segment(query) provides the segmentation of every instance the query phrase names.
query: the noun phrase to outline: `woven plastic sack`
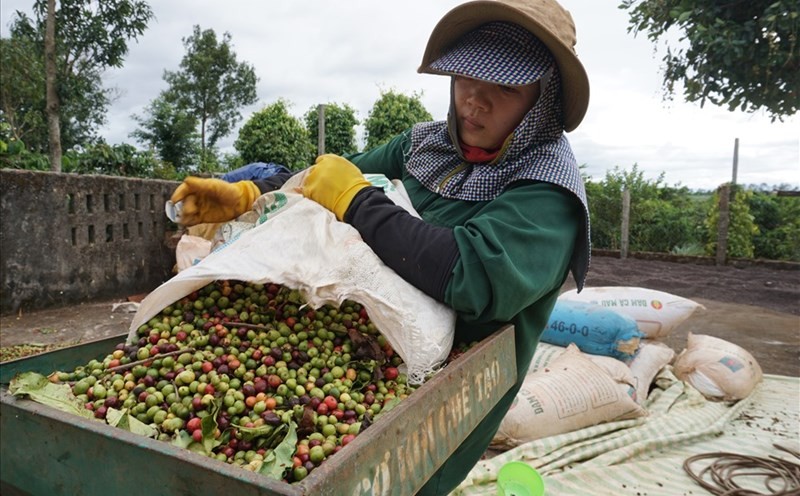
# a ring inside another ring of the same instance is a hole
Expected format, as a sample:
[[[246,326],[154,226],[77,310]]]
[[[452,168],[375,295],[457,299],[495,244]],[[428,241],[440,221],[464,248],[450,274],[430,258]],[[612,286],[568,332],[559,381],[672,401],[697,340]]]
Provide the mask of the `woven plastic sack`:
[[[636,399],[641,405],[645,402],[649,394],[650,388],[655,378],[661,369],[670,364],[675,356],[674,350],[662,342],[645,339],[641,341],[641,343],[636,355],[629,365],[635,381],[636,391]]]
[[[179,240],[176,247],[176,267],[179,272],[197,263],[204,258],[210,253],[212,245],[211,241],[201,237],[187,234],[183,234]]]
[[[263,195],[255,202],[253,210],[232,223],[236,228],[230,229],[231,237],[198,263],[182,271],[149,294],[142,302],[130,326],[128,342],[135,341],[137,328],[157,314],[166,306],[215,280],[240,280],[258,283],[276,283],[299,291],[311,307],[317,308],[325,304],[339,305],[345,300],[356,301],[364,306],[373,322],[406,364],[410,383],[419,384],[445,361],[452,345],[455,323],[454,311],[433,299],[407,282],[385,265],[350,225],[337,221],[333,214],[320,205],[295,191],[302,182],[302,173],[293,177],[281,190]],[[388,197],[395,199],[403,192],[388,186],[384,177]]]
[[[646,416],[647,412],[634,400],[633,378],[627,366],[618,360],[614,375],[593,362],[573,344],[557,357],[546,367],[526,376],[522,386],[491,443],[492,448],[511,449],[522,444],[546,437],[569,432],[606,422],[636,418]]]
[[[526,375],[528,376],[548,367],[551,363],[569,348],[545,343],[539,343]],[[584,356],[608,372],[611,376],[618,376],[621,372],[626,374],[629,369],[627,364],[617,359],[607,356],[584,353]]]
[[[680,353],[673,364],[673,372],[677,378],[690,384],[707,398],[714,400],[732,401],[746,398],[762,379],[763,375],[760,365],[750,353],[738,345],[712,336],[688,333],[687,348]]]
[[[706,309],[703,305],[686,298],[660,291],[638,287],[619,287],[607,286],[603,287],[586,287],[579,293],[575,290],[566,291],[559,296],[560,300],[579,301],[598,304],[634,319],[645,338],[654,339],[666,337],[678,326],[693,314],[697,309]]]
[[[637,351],[642,334],[633,319],[597,304],[558,299],[549,318],[548,324],[540,338],[542,342],[565,347],[572,343],[585,353],[608,356],[625,361],[631,360]]]

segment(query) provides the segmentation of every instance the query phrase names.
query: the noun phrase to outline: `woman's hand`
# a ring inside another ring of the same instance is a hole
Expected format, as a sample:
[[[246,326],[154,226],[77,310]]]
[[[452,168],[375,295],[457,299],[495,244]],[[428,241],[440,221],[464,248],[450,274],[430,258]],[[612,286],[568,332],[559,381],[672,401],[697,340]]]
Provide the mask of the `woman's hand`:
[[[186,226],[191,226],[202,223],[213,223],[226,222],[234,219],[251,209],[253,203],[261,194],[259,188],[251,181],[242,181],[231,183],[218,179],[209,178],[187,177],[182,184],[178,186],[169,200],[174,204],[182,202],[180,213],[179,223]]]
[[[338,220],[342,221],[349,206],[356,194],[364,188],[371,186],[359,169],[345,158],[332,154],[318,156],[314,166],[309,169],[302,186],[302,194],[306,197],[317,202],[335,214]]]

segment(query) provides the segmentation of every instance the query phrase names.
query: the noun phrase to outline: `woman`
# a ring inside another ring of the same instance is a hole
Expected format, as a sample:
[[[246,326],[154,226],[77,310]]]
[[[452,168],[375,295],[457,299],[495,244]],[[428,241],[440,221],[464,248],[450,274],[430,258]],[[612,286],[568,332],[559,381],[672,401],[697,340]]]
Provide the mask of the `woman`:
[[[457,6],[440,20],[430,37],[419,72],[451,76],[451,105],[446,121],[419,124],[379,148],[345,158],[333,155],[320,156],[303,182],[303,194],[332,211],[337,218],[354,226],[374,252],[404,279],[457,311],[456,342],[479,341],[510,322],[515,328],[517,382],[417,494],[443,495],[453,490],[485,452],[520,387],[562,285],[571,269],[580,290],[589,266],[589,218],[581,175],[564,132],[577,128],[588,106],[588,79],[574,51],[575,33],[571,15],[553,0],[479,0]],[[250,206],[259,193],[278,187],[282,178],[274,178],[272,183],[237,184],[219,195],[215,184],[192,180],[177,189],[172,201],[190,200],[189,213],[214,210],[229,197],[240,205]],[[402,181],[421,219],[415,218],[389,200],[380,188],[372,187],[361,173],[380,173]]]

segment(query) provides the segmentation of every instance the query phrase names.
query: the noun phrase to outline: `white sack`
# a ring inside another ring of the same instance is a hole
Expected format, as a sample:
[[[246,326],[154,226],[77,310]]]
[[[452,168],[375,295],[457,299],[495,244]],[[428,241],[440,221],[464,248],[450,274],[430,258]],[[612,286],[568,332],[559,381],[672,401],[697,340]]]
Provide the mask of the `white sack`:
[[[197,264],[185,269],[150,293],[143,301],[129,328],[128,342],[135,342],[137,328],[159,313],[163,308],[215,280],[240,280],[258,283],[272,282],[300,291],[310,306],[316,308],[326,304],[339,305],[345,300],[356,301],[365,307],[371,319],[407,365],[410,383],[419,384],[446,360],[453,341],[455,322],[455,311],[433,299],[407,282],[385,265],[362,239],[355,228],[337,220],[326,208],[294,191],[303,179],[298,173],[281,190],[262,195],[254,206],[254,211],[239,218],[235,235]],[[257,220],[251,228],[240,228],[251,220]],[[397,197],[397,190],[387,191],[390,198]]]
[[[568,348],[556,345],[540,342],[537,348],[526,375],[530,375],[549,366],[552,362],[562,354],[567,351]],[[630,374],[630,369],[625,362],[609,356],[592,354],[583,352],[583,356],[602,368],[611,376],[625,382]]]
[[[650,387],[654,379],[661,369],[671,363],[675,356],[674,350],[662,342],[649,340],[642,340],[638,351],[635,357],[629,364],[629,366],[634,378],[636,390],[636,399],[638,403],[643,404],[649,393]]]
[[[559,296],[560,300],[580,301],[598,304],[634,319],[645,338],[654,339],[667,336],[679,325],[689,317],[698,309],[706,309],[703,305],[686,298],[655,290],[637,287],[620,287],[607,286],[603,287],[586,287],[579,293],[575,290],[566,291]]]
[[[729,401],[742,399],[748,396],[762,379],[762,369],[756,360],[748,351],[737,345],[716,337],[689,333],[687,341],[687,348],[680,353],[673,364],[673,372],[677,378],[690,384],[708,399]]]
[[[197,263],[204,258],[211,252],[212,242],[204,238],[187,234],[183,234],[179,240],[176,249],[176,265],[179,272]]]
[[[629,369],[621,362],[620,377],[613,377],[602,367],[594,363],[574,344],[570,344],[565,351],[546,367],[526,377],[521,388],[492,441],[492,448],[510,449],[531,441],[580,429],[605,422],[635,418],[648,414],[633,398],[633,379]]]

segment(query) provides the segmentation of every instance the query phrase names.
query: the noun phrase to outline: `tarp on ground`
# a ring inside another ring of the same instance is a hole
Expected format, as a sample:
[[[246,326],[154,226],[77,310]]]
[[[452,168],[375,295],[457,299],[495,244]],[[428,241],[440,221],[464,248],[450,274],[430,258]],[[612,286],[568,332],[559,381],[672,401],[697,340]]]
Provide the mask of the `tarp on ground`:
[[[546,495],[580,495],[584,496],[631,495],[667,496],[686,494],[708,494],[683,469],[684,461],[691,456],[719,452],[763,457],[776,456],[795,463],[797,459],[773,446],[779,444],[796,451],[800,450],[800,378],[765,374],[763,380],[746,399],[734,403],[707,401],[697,390],[676,378],[667,366],[656,379],[657,387],[645,403],[649,417],[604,424],[530,442],[478,463],[451,496],[497,495],[497,472],[508,461],[522,461],[537,469],[544,478]],[[764,491],[763,479],[736,482],[756,484],[751,489]],[[696,472],[703,468],[710,461],[698,463]]]

